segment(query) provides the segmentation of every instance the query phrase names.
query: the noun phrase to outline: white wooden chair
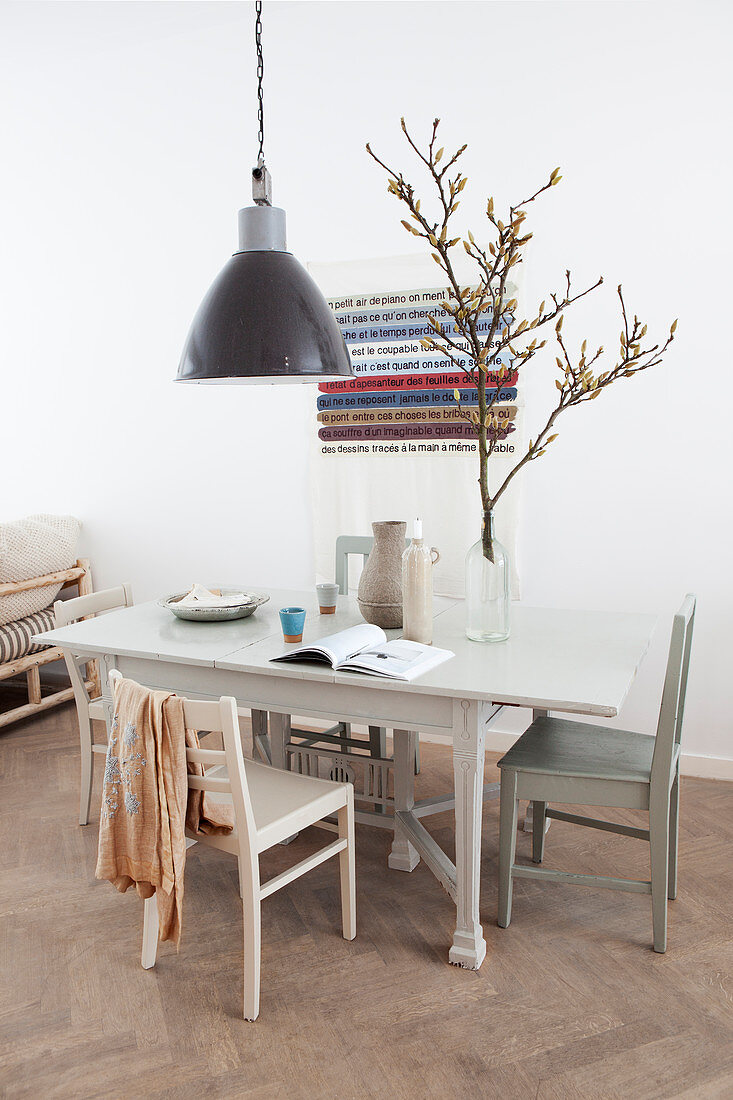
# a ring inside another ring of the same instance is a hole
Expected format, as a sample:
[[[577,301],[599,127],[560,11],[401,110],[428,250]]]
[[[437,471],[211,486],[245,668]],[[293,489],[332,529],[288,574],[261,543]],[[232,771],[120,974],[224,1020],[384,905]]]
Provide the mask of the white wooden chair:
[[[81,781],[79,825],[88,825],[93,778],[93,754],[107,754],[106,733],[104,743],[95,743],[91,720],[106,721],[101,698],[93,698],[88,691],[83,670],[89,658],[80,658],[68,649],[64,649],[64,657],[73,690],[77,710],[80,738],[81,760]],[[55,624],[58,628],[102,612],[133,605],[132,587],[126,583],[117,587],[81,596],[65,601],[56,601],[54,605]]]
[[[508,927],[511,918],[513,879],[519,878],[566,883],[651,894],[654,951],[665,952],[667,939],[667,901],[677,895],[678,810],[681,736],[696,600],[689,593],[674,619],[656,736],[549,717],[537,718],[501,760],[499,891],[499,926]],[[552,818],[645,840],[650,844],[650,882],[570,872],[516,864],[515,855],[518,800],[527,798],[533,802],[533,862],[540,863],[544,855],[545,819]],[[649,829],[645,829],[580,816],[548,807],[552,803],[629,808],[649,811]]]
[[[232,799],[236,829],[229,835],[215,836],[186,833],[194,841],[238,856],[242,899],[244,942],[244,1019],[255,1020],[259,1013],[262,900],[338,853],[340,868],[342,926],[344,939],[353,940],[356,935],[356,895],[353,786],[347,783],[337,783],[288,772],[244,758],[239,732],[236,701],[230,697],[204,702],[183,699],[185,728],[223,733],[224,750],[186,749],[187,762],[211,766],[203,777],[188,775],[188,787]],[[287,870],[261,884],[258,855],[312,824],[339,835],[337,839]],[[155,966],[158,940],[157,902],[154,895],[144,903],[142,965],[146,970]],[[338,825],[322,821],[335,812]],[[110,674],[110,682],[122,675],[114,669]]]
[[[107,739],[102,743],[95,743],[91,720],[106,722],[101,698],[91,696],[88,689],[90,678],[85,681],[83,670],[89,659],[80,658],[65,648],[64,657],[72,687],[77,709],[80,737],[81,759],[81,785],[79,825],[88,825],[93,778],[93,754],[107,754]],[[55,624],[58,628],[97,614],[133,605],[132,587],[128,582],[117,587],[63,601],[56,601],[54,605]],[[253,753],[257,751],[267,764],[271,760],[267,727],[267,712],[239,708],[238,713],[251,718]],[[90,679],[98,685],[98,675]]]

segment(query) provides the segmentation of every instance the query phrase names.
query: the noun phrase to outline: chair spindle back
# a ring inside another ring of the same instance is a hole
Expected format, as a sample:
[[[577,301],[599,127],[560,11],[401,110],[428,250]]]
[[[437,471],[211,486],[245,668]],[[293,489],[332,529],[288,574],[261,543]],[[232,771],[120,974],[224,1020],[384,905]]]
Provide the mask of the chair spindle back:
[[[343,595],[349,594],[349,555],[361,555],[365,566],[373,546],[374,540],[373,536],[355,536],[341,535],[336,538],[335,563],[335,582],[339,588],[339,593]],[[409,546],[410,538],[405,538],[405,547]]]

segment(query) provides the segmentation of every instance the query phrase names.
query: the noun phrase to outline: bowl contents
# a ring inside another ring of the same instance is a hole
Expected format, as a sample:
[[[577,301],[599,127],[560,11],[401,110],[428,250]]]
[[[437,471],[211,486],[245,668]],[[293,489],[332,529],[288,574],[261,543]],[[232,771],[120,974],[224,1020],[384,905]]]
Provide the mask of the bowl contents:
[[[199,584],[194,584],[190,590],[177,602],[179,607],[185,608],[208,607],[234,607],[253,602],[255,597],[247,593],[228,590],[224,592],[220,589],[209,589]]]

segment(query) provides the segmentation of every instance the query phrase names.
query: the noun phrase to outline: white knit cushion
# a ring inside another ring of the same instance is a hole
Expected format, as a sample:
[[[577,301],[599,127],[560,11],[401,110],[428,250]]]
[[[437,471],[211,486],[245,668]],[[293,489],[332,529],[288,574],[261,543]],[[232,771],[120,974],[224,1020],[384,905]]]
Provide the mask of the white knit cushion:
[[[24,580],[69,568],[75,564],[77,543],[81,524],[75,517],[37,514],[12,522],[0,524],[0,582]],[[0,597],[0,625],[31,615],[50,605],[60,590],[59,585],[38,588],[16,594]]]

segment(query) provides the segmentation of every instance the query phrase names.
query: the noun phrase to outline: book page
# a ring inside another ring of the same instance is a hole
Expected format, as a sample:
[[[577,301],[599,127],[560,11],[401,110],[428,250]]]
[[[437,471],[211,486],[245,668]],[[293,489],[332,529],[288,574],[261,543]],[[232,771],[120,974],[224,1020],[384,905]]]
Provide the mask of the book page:
[[[379,646],[386,642],[386,635],[382,629],[372,624],[363,623],[317,640],[312,643],[299,645],[272,659],[279,661],[298,659],[303,660],[325,658],[335,667],[367,648]]]
[[[352,671],[406,681],[410,681],[455,655],[449,651],[401,639],[370,647],[336,666],[339,671]]]

